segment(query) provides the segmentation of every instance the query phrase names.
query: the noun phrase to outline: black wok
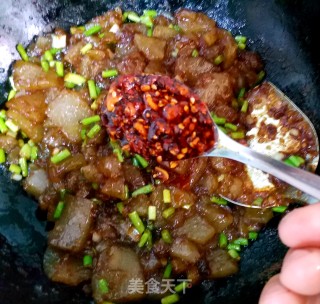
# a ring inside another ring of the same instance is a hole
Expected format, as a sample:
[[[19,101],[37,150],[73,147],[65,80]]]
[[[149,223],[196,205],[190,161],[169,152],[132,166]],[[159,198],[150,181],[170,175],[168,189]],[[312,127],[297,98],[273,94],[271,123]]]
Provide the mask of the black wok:
[[[120,6],[124,9],[136,10],[140,11],[145,8],[152,8],[162,11],[173,11],[181,6],[206,12],[210,16],[217,20],[219,25],[229,30],[234,34],[241,33],[251,38],[249,46],[260,53],[266,64],[267,77],[296,102],[301,109],[310,117],[320,136],[320,65],[318,43],[318,23],[320,16],[320,5],[318,1],[286,0],[215,0],[207,1],[135,0],[123,1],[89,0],[0,0],[0,105],[6,101],[4,95],[9,89],[7,78],[10,63],[18,57],[14,47],[18,42],[26,44],[37,34],[51,30],[57,26],[67,28],[74,24],[80,24],[116,6]],[[46,244],[46,224],[43,216],[38,212],[36,203],[26,195],[18,184],[11,181],[7,173],[0,167],[0,304],[39,303],[91,303],[81,290],[49,282],[42,270],[42,257]],[[277,225],[278,219],[274,219],[262,233],[258,240],[243,252],[240,273],[230,278],[212,282],[206,282],[189,292],[182,303],[257,303],[262,287],[269,277],[279,271],[286,249],[280,242],[277,236]]]

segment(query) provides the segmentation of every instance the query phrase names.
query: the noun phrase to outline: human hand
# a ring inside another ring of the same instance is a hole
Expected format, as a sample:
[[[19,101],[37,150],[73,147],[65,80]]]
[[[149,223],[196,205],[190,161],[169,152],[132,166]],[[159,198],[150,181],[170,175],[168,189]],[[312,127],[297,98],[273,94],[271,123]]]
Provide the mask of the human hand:
[[[259,304],[320,304],[320,203],[312,205],[294,210],[282,219],[279,226],[279,235],[282,242],[290,248],[285,257],[280,274],[271,278],[264,288],[260,298]]]

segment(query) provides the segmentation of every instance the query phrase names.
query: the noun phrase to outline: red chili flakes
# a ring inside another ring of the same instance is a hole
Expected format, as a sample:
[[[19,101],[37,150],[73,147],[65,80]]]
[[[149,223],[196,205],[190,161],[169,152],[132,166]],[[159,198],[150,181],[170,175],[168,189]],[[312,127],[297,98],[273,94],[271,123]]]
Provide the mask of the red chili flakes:
[[[102,108],[102,120],[112,140],[120,140],[123,146],[129,146],[131,152],[140,154],[147,159],[154,159],[159,162],[166,161],[174,161],[197,156],[214,147],[214,126],[206,105],[185,85],[166,76],[148,75],[141,75],[137,76],[120,76],[111,86],[107,97],[104,101]]]

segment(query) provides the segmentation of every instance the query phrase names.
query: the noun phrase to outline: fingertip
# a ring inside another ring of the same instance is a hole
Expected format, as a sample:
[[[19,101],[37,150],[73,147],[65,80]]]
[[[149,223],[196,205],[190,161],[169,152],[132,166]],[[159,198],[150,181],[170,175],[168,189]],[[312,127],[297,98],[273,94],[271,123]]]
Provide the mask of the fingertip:
[[[284,217],[281,221],[278,228],[279,234],[281,240],[286,246],[295,248],[309,246],[320,246],[320,221],[318,220],[320,215],[320,204],[312,205],[296,209],[291,212]]]
[[[279,224],[278,229],[279,236],[281,240],[285,245],[290,246],[291,240],[293,236],[296,225],[296,217],[299,215],[296,215],[296,212],[301,212],[301,210],[297,209],[295,209],[285,216],[282,219]]]
[[[272,277],[265,286],[260,297],[259,304],[281,304],[285,303],[296,304],[304,304],[305,300],[303,296],[294,293],[283,286],[280,281],[279,275],[275,275],[277,276]]]
[[[285,257],[280,275],[280,283],[288,289],[305,296],[312,296],[316,295],[320,293],[320,249],[316,248],[310,248],[306,249],[290,249]]]

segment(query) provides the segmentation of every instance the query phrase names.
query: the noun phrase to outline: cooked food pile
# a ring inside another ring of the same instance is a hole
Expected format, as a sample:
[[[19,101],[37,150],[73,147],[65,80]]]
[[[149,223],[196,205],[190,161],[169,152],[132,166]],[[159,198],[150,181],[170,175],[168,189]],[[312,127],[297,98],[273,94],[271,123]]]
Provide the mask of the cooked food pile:
[[[199,100],[198,96],[191,92],[188,87],[166,76],[146,75],[121,76],[111,86],[107,97],[102,106],[103,118],[107,127],[108,133],[113,140],[120,140],[123,149],[139,154],[149,159],[153,159],[160,163],[165,160],[176,161],[199,156],[214,147],[215,139],[214,123],[205,103]]]
[[[157,161],[148,160],[143,149],[139,149],[139,140],[163,131],[157,108],[166,105],[165,114],[173,120],[183,118],[179,96],[161,96],[154,105],[152,98],[145,115],[154,121],[154,129],[146,135],[142,122],[130,120],[130,114],[140,109],[135,96],[142,90],[148,100],[148,86],[159,85],[159,75],[166,76],[167,81],[183,83],[191,89],[190,102],[198,97],[209,106],[214,120],[222,130],[241,143],[246,144],[247,114],[250,105],[246,99],[248,90],[260,82],[264,76],[262,63],[258,55],[246,50],[246,36],[233,37],[229,32],[216,26],[216,22],[203,14],[183,9],[171,17],[159,15],[153,10],[147,10],[140,16],[133,12],[123,12],[117,8],[91,20],[86,25],[71,27],[70,33],[58,28],[54,33],[37,37],[26,50],[21,44],[17,47],[22,59],[14,63],[8,100],[0,114],[0,163],[7,165],[13,180],[22,181],[25,190],[39,201],[39,208],[47,212],[47,220],[54,223],[53,229],[48,232],[48,246],[44,258],[44,270],[51,280],[71,285],[82,285],[85,291],[93,294],[96,303],[121,303],[145,298],[160,299],[163,304],[176,303],[187,288],[206,279],[216,279],[237,273],[242,248],[257,239],[259,230],[273,217],[273,211],[283,212],[287,207],[261,210],[231,206],[219,194],[239,201],[257,204],[279,202],[286,204],[283,194],[284,185],[277,182],[278,187],[271,191],[255,191],[244,165],[228,159],[206,158],[178,161],[169,164],[161,161],[161,153],[175,154],[178,160],[182,152],[171,142],[160,147],[152,146]],[[107,97],[119,86],[132,91],[132,108],[120,108]],[[140,135],[127,138],[128,150],[117,140],[124,129]],[[135,87],[125,88],[127,80],[135,75],[154,75],[137,77]],[[205,131],[199,141],[186,140],[186,145],[204,145]],[[290,164],[297,166],[303,165],[304,158],[296,155]],[[144,83],[143,79],[153,79],[155,83]],[[112,116],[113,126],[107,123]],[[149,95],[157,94],[155,89]]]

